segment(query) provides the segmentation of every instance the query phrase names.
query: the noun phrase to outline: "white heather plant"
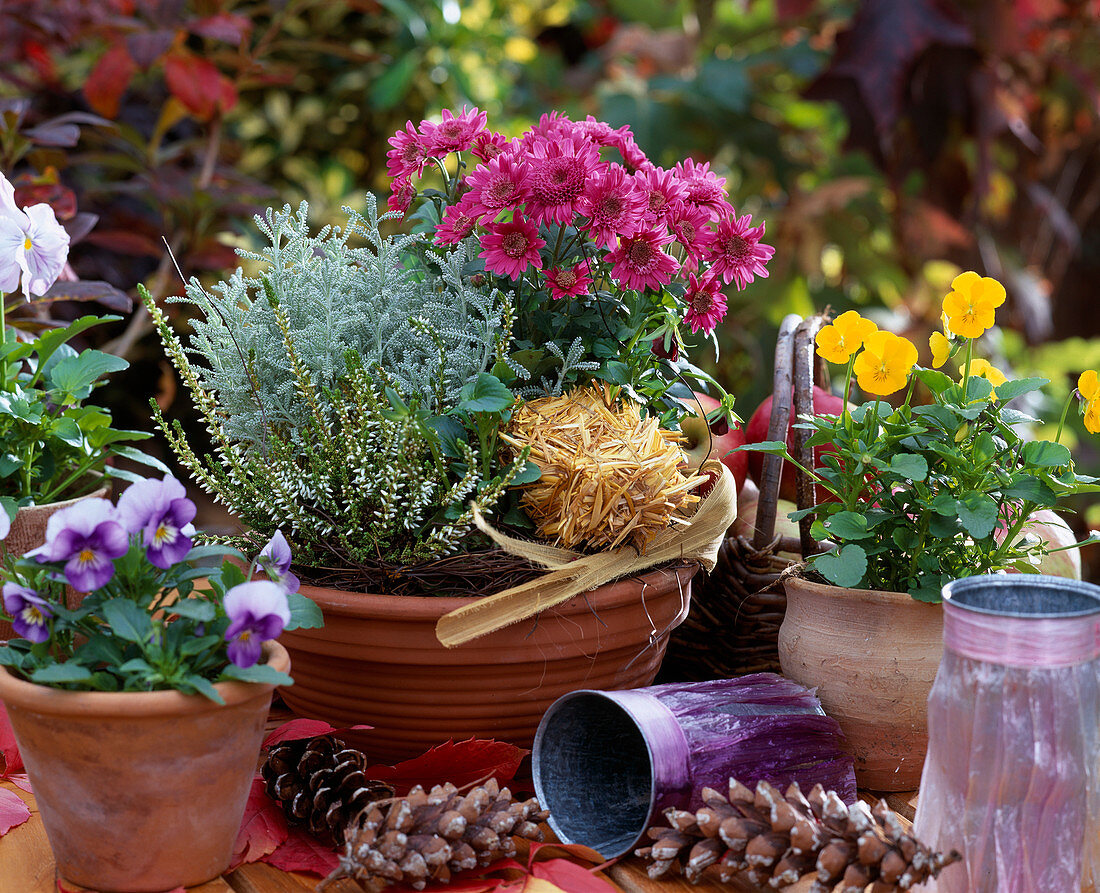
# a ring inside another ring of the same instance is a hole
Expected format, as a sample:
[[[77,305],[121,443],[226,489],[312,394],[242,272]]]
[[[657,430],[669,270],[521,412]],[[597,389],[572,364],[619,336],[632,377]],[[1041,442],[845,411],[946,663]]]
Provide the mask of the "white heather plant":
[[[147,293],[142,292],[170,359],[177,368],[213,440],[214,455],[198,456],[178,423],[169,425],[154,404],[155,418],[179,458],[196,480],[248,526],[257,544],[282,528],[294,543],[298,565],[363,568],[383,563],[410,564],[455,553],[472,528],[473,505],[489,514],[509,484],[531,477],[525,454],[502,468],[496,458],[496,432],[514,396],[487,372],[511,347],[511,308],[503,294],[475,286],[461,273],[468,256],[463,245],[440,255],[426,249],[420,236],[381,237],[375,201],[369,195],[366,218],[348,209],[348,226],[309,234],[306,205],[255,218],[270,246],[248,256],[260,268],[253,278],[239,271],[208,291],[192,279],[185,298],[201,311],[185,347]],[[352,236],[367,243],[361,248],[348,243]]]

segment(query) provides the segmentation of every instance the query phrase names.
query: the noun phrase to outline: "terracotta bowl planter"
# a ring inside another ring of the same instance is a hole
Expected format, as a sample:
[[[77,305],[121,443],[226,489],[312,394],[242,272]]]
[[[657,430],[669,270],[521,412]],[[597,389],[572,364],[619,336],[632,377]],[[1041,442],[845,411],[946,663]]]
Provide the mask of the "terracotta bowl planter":
[[[49,518],[56,512],[74,504],[81,499],[93,497],[106,498],[110,492],[110,485],[105,485],[98,490],[89,495],[68,500],[46,504],[21,507],[12,521],[8,536],[0,544],[0,559],[9,554],[21,556],[27,551],[36,548],[45,542],[45,532]],[[0,617],[0,642],[5,641],[15,635],[11,623]],[[67,587],[67,605],[71,608],[77,607],[82,599],[82,595]]]
[[[609,690],[643,687],[652,681],[663,657],[669,633],[686,617],[695,565],[656,571],[608,584],[523,622],[454,648],[444,648],[435,637],[436,620],[471,599],[379,595],[303,586],[300,591],[322,607],[324,628],[287,631],[281,637],[295,665],[295,685],[282,693],[285,703],[299,715],[326,720],[338,727],[365,722],[376,728],[366,736],[371,761],[394,761],[414,756],[448,739],[461,740],[473,736],[506,740],[529,748],[543,713],[561,695],[581,688]]]
[[[859,787],[882,791],[905,791],[917,789],[928,744],[927,701],[943,652],[943,618],[941,606],[918,602],[903,593],[846,589],[789,577],[785,582],[787,605],[778,643],[782,674],[808,687],[815,687],[826,713],[838,720],[854,758]]]
[[[258,757],[273,686],[229,681],[215,686],[227,703],[222,707],[201,696],[170,691],[106,693],[61,691],[17,679],[0,667],[0,698],[6,706],[61,877],[98,891],[145,893],[199,884],[218,876],[228,865]],[[287,673],[290,665],[285,648],[273,642],[264,646],[269,664]]]

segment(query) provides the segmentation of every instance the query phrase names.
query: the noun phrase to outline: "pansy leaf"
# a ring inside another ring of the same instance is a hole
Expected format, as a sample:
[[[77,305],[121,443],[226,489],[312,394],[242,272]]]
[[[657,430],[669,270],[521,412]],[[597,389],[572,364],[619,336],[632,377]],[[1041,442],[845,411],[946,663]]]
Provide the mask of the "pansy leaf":
[[[838,586],[849,588],[856,586],[862,580],[867,568],[867,557],[865,552],[859,545],[848,543],[838,551],[815,556],[813,560],[814,567],[831,582]]]
[[[190,598],[175,602],[170,608],[171,613],[200,622],[208,622],[213,620],[215,615],[215,607],[211,602],[198,598]]]
[[[1021,395],[1035,391],[1040,390],[1050,383],[1048,379],[1035,377],[1011,380],[996,386],[996,394],[999,401],[1005,403]]]
[[[288,675],[277,670],[266,664],[257,664],[250,667],[241,667],[231,664],[222,671],[222,678],[247,682],[264,683],[285,686],[293,685],[293,679]]]
[[[150,616],[132,601],[126,598],[114,598],[104,603],[102,607],[103,617],[115,635],[127,641],[138,643],[145,643],[152,634],[152,626]]]
[[[957,501],[958,516],[967,532],[976,539],[983,539],[991,535],[997,522],[998,511],[997,504],[990,498],[978,493],[969,493]]]
[[[869,535],[867,520],[865,516],[856,512],[842,511],[833,515],[824,522],[824,526],[833,537],[843,540],[863,539]]]
[[[923,481],[928,475],[928,465],[924,457],[917,455],[904,453],[893,456],[888,469],[899,477],[914,481]]]
[[[1024,464],[1034,467],[1056,467],[1068,464],[1072,458],[1067,446],[1049,441],[1031,441],[1024,445],[1022,456]]]
[[[955,383],[948,375],[940,371],[921,367],[917,367],[915,373],[919,380],[931,391],[936,394],[942,393],[944,391]]]
[[[297,592],[289,593],[287,597],[291,616],[290,621],[286,626],[287,630],[321,628],[324,624],[324,619],[321,610],[316,603]]]
[[[78,683],[90,680],[92,676],[91,671],[86,667],[73,663],[60,664],[56,663],[34,670],[31,674],[31,681],[44,684]]]
[[[501,412],[509,408],[516,399],[511,391],[496,377],[486,372],[481,372],[475,381],[467,383],[460,392],[459,408],[467,412],[486,412],[490,413]]]

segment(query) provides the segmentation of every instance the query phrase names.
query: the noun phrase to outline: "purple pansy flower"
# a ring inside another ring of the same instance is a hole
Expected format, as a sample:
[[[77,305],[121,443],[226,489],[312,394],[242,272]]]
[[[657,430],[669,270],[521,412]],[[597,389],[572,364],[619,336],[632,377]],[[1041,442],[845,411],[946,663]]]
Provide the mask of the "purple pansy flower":
[[[0,292],[10,293],[21,284],[27,300],[33,295],[42,295],[46,293],[64,269],[68,254],[69,235],[57,220],[54,211],[48,203],[39,203],[21,210],[16,205],[13,185],[0,173]]]
[[[288,542],[281,531],[276,531],[272,538],[260,553],[257,560],[271,579],[280,584],[289,592],[297,592],[300,586],[299,578],[290,571],[292,556]]]
[[[8,582],[3,585],[2,593],[4,609],[13,619],[13,629],[17,635],[35,643],[45,642],[49,637],[47,619],[53,615],[46,602],[33,590],[12,582]]]
[[[169,474],[163,480],[147,479],[132,483],[118,500],[118,512],[121,523],[129,534],[141,534],[148,561],[158,568],[167,569],[184,558],[191,549],[193,528],[190,524],[196,513],[196,505],[187,497],[185,487]]]
[[[106,499],[91,498],[82,500],[53,514],[47,523],[45,545],[26,553],[41,562],[66,562],[64,569],[66,579],[78,591],[91,592],[105,585],[114,574],[114,560],[125,554],[130,546],[127,532],[119,522],[113,506]]]
[[[224,606],[231,623],[224,636],[228,644],[227,653],[230,661],[239,667],[246,668],[255,665],[261,656],[263,642],[277,637],[291,618],[286,592],[280,584],[266,580],[256,580],[236,585],[225,594]]]
[[[5,540],[10,531],[11,525],[11,520],[6,510],[0,507],[0,541]]]

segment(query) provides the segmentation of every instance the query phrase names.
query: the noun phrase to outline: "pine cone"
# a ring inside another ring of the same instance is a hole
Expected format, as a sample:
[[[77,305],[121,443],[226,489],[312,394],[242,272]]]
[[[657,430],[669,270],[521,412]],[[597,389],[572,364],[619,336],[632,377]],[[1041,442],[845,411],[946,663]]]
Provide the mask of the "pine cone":
[[[635,852],[650,862],[648,873],[654,880],[677,868],[690,883],[699,883],[707,872],[725,884],[741,873],[756,885],[780,889],[795,884],[802,876],[817,871],[810,893],[862,893],[869,884],[871,893],[901,892],[938,874],[943,867],[962,858],[954,851],[947,855],[935,853],[908,834],[898,817],[881,800],[872,810],[862,801],[848,807],[837,794],[818,785],[805,797],[795,782],[784,795],[766,781],[759,782],[754,792],[731,778],[728,797],[708,787],[701,792],[704,804],[696,813],[671,808],[664,813],[671,827],[652,827],[647,833],[654,843]]]
[[[319,890],[341,878],[354,878],[367,893],[376,893],[389,884],[403,882],[420,891],[429,882],[449,883],[452,873],[488,865],[498,859],[516,855],[513,835],[536,841],[543,838],[537,823],[548,817],[535,800],[517,801],[493,779],[463,795],[451,784],[435,787],[428,793],[418,786],[405,797],[377,802],[348,829],[346,852],[341,856],[338,868],[318,886]]]
[[[267,794],[278,802],[292,824],[304,825],[321,840],[338,846],[344,844],[344,833],[350,823],[374,801],[391,797],[395,790],[386,783],[367,779],[363,773],[368,761],[364,753],[346,746],[343,740],[326,735],[307,739],[283,742],[272,747],[261,769]]]

